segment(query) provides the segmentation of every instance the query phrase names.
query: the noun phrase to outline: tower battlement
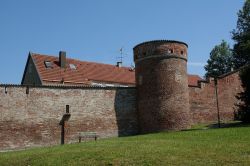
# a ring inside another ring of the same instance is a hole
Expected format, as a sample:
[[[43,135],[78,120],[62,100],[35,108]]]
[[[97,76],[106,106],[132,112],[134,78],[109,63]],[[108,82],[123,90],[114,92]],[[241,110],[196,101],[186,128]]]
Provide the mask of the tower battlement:
[[[139,62],[142,60],[150,58],[155,58],[160,56],[166,58],[179,58],[187,61],[187,50],[188,46],[186,43],[178,41],[170,40],[156,40],[152,41],[144,42],[140,44],[139,44],[134,47],[134,59],[135,63]]]

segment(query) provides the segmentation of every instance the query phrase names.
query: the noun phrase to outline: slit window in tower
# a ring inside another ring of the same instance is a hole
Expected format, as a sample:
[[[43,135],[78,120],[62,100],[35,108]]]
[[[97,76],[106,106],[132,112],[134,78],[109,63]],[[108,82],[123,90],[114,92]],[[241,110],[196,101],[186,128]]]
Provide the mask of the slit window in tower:
[[[173,53],[173,49],[168,49],[168,53]]]

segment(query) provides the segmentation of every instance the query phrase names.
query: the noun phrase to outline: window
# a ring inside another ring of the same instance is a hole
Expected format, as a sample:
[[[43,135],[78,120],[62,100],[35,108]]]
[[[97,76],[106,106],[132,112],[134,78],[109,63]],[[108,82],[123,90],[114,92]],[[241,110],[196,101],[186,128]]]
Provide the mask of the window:
[[[69,105],[66,105],[66,114],[69,114]]]
[[[48,68],[54,68],[52,66],[52,62],[48,61],[44,61],[45,67]]]
[[[78,69],[75,67],[77,66],[73,64],[69,64],[70,68],[70,69],[74,70]]]
[[[168,49],[168,53],[172,53],[171,54],[173,53],[173,49]]]

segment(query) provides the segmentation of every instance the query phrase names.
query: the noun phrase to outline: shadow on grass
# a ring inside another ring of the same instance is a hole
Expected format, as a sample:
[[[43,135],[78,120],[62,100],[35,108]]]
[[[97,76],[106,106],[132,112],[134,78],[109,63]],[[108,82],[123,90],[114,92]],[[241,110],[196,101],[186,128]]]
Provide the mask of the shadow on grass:
[[[248,123],[244,123],[240,121],[234,121],[232,122],[221,122],[220,124],[220,128],[228,128],[243,127],[250,127],[250,124]],[[184,131],[188,131],[199,130],[214,129],[219,129],[218,123],[212,123],[210,124],[202,124],[194,125],[191,129],[181,130]]]
[[[230,122],[228,123],[221,123],[221,128],[226,128],[241,127],[250,127],[250,124],[248,124],[241,122]],[[218,123],[214,123],[214,124],[207,125],[208,128],[219,128],[218,125]]]

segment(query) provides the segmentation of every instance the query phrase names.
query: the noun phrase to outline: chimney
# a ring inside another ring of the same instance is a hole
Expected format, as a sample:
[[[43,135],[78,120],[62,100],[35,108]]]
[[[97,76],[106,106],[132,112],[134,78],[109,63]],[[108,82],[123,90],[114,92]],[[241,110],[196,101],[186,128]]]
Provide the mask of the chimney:
[[[66,68],[66,52],[64,51],[60,51],[59,54],[59,63],[61,68]]]
[[[122,62],[117,62],[117,66],[116,64],[117,67],[122,67]]]

